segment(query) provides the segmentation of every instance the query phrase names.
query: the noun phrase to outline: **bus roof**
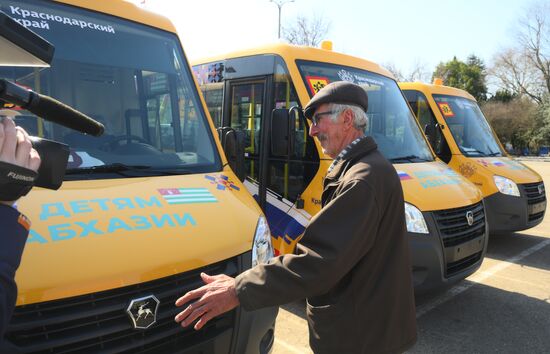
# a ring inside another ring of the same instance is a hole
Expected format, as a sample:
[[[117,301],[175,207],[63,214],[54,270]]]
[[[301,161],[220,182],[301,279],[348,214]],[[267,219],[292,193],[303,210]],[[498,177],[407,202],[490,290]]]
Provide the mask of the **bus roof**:
[[[177,31],[171,21],[161,15],[152,12],[144,9],[130,2],[123,0],[94,1],[86,0],[54,0],[57,2],[76,6],[82,8],[115,16],[125,19],[144,24],[174,33]]]
[[[438,94],[454,96],[462,97],[470,100],[477,101],[474,97],[466,91],[464,90],[448,86],[436,84],[428,84],[420,82],[400,82],[399,85],[402,90],[409,90],[413,89],[422,91],[425,93]]]
[[[328,50],[306,46],[301,46],[282,43],[269,44],[252,48],[235,51],[220,55],[192,60],[192,66],[200,64],[204,64],[229,59],[259,55],[273,54],[278,55],[288,61],[303,60],[309,60],[328,63],[336,63],[347,66],[360,68],[394,79],[396,78],[387,70],[375,63],[361,58]]]

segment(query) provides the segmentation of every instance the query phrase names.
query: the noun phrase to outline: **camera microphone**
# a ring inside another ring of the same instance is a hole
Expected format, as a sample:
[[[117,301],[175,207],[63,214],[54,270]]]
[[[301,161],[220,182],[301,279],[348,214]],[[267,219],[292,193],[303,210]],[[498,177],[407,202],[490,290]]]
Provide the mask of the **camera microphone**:
[[[0,79],[0,100],[15,104],[31,112],[44,119],[84,133],[96,136],[102,135],[104,131],[104,126],[100,123],[80,112],[48,96],[39,94],[33,91],[20,86],[4,79]]]

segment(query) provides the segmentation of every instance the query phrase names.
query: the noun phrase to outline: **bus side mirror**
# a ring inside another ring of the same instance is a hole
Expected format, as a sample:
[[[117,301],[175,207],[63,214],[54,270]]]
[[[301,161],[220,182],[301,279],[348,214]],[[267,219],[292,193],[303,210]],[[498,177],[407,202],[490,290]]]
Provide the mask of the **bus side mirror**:
[[[433,149],[436,150],[436,137],[437,131],[435,125],[431,124],[426,124],[424,128],[424,133]]]
[[[222,127],[218,129],[223,149],[226,155],[229,164],[233,171],[239,179],[239,180],[244,181],[245,177],[244,142],[245,136],[243,131],[238,131],[230,127]]]
[[[289,157],[294,150],[296,113],[300,110],[296,107],[292,107],[290,110],[284,109],[273,109],[271,117],[271,127],[270,131],[271,135],[270,139],[271,143],[271,155],[281,157],[285,156]]]

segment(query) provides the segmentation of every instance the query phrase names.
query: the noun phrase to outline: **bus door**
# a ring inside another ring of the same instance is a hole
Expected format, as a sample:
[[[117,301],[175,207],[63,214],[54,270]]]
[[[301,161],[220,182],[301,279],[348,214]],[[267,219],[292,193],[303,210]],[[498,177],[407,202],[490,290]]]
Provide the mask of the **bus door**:
[[[269,129],[270,117],[273,107],[283,108],[287,106],[290,102],[287,96],[288,84],[283,85],[287,90],[282,89],[281,83],[275,83],[272,76],[250,78],[246,80],[226,80],[225,85],[223,124],[245,134],[245,166],[247,179],[245,185],[258,201],[267,216],[277,254],[290,252],[294,247],[298,238],[303,232],[307,220],[295,206],[294,201],[305,188],[304,177],[309,184],[310,178],[305,177],[303,161],[288,160],[290,157],[277,157],[271,155]],[[304,122],[299,123],[297,129],[297,134],[308,134]],[[299,143],[296,149],[305,150]],[[294,180],[299,180],[303,183],[299,185]],[[294,195],[290,201],[289,194]]]
[[[258,188],[257,197],[261,208],[265,210],[266,191],[267,181],[269,177],[267,163],[269,154],[268,129],[268,116],[271,112],[270,87],[272,80],[268,75],[244,80],[226,80],[224,110],[222,125],[244,133],[245,173],[251,183]]]
[[[426,97],[422,92],[411,90],[402,90],[409,104],[413,111],[415,116],[429,141],[436,155],[446,163],[450,162],[452,155],[450,148],[443,133],[441,126],[434,115]]]

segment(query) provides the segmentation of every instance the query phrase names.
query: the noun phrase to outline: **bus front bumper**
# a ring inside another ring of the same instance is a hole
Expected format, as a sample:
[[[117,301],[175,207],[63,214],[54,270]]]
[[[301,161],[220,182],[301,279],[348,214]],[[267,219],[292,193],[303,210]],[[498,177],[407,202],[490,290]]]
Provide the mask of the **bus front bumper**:
[[[413,278],[414,289],[416,295],[422,295],[444,289],[464,279],[475,272],[482,264],[487,249],[488,235],[487,223],[485,229],[484,234],[459,244],[445,248],[442,237],[432,212],[423,212],[424,217],[429,230],[429,234],[421,234],[408,232],[410,246],[412,258]]]
[[[494,234],[519,231],[531,228],[541,223],[544,218],[546,207],[546,200],[529,205],[528,198],[523,195],[519,197],[506,195],[498,192],[489,196],[484,199],[486,207],[487,217],[490,233]]]

